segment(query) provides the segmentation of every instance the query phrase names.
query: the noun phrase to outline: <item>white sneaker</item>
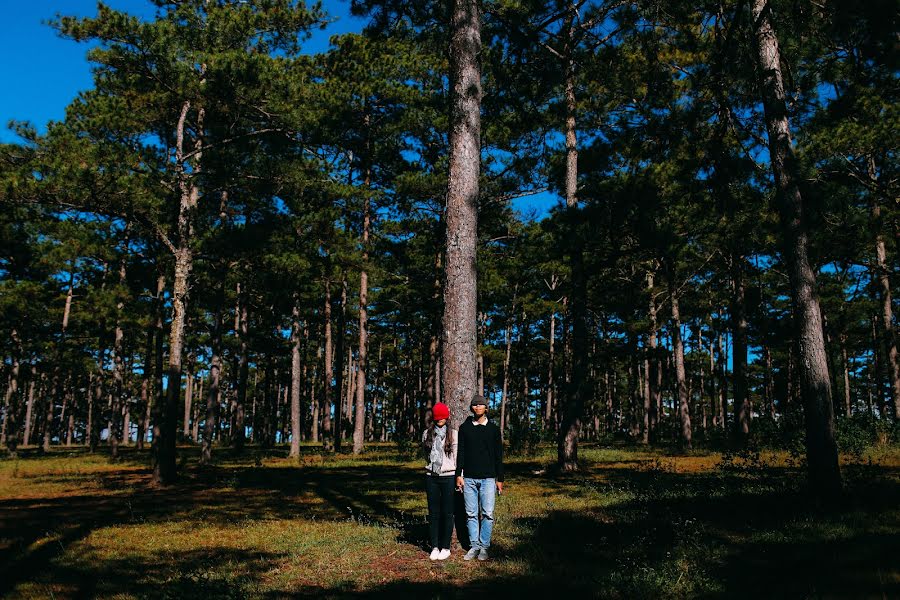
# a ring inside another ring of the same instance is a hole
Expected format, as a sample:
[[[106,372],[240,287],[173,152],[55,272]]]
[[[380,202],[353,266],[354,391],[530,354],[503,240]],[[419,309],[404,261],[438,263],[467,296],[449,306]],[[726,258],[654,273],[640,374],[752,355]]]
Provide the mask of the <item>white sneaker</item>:
[[[439,548],[435,547],[431,552],[429,557],[431,561],[438,560],[440,553],[441,552]]]
[[[450,549],[442,549],[438,555],[437,558],[439,560],[445,560],[449,558],[451,554],[451,553]]]

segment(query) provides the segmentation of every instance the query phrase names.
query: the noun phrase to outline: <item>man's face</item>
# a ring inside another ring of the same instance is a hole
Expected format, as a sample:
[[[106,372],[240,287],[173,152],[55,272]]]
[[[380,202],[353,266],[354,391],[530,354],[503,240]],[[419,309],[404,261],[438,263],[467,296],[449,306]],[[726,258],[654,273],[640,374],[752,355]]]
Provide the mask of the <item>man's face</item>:
[[[480,420],[482,416],[484,416],[486,412],[487,408],[484,404],[479,404],[471,407],[471,408],[476,420]]]

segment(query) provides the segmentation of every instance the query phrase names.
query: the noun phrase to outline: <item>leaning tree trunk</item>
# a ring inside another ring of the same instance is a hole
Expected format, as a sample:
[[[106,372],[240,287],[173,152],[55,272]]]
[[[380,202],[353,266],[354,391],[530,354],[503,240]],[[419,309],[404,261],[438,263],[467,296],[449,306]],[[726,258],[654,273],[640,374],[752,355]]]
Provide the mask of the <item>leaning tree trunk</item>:
[[[185,124],[191,105],[190,100],[183,103],[177,129],[176,155],[176,167],[179,171],[180,202],[177,223],[177,247],[172,247],[175,258],[175,273],[171,299],[172,307],[172,318],[169,336],[169,352],[166,400],[160,411],[159,441],[156,450],[153,473],[153,483],[170,484],[176,479],[176,437],[179,412],[178,407],[181,394],[182,358],[185,334],[185,321],[189,286],[193,264],[193,222],[199,198],[197,179],[201,171],[202,137],[196,137],[192,172],[187,172],[184,148]],[[203,108],[198,111],[197,131],[202,132]]]
[[[452,423],[457,428],[468,415],[469,401],[476,387],[476,330],[477,278],[476,265],[480,155],[480,136],[481,76],[479,58],[481,44],[479,7],[477,0],[453,0],[450,53],[451,106],[449,178],[446,205],[445,283],[443,289],[444,306],[442,335],[441,386],[444,401],[450,407]]]
[[[770,6],[768,0],[752,0],[753,27],[756,39],[762,98],[768,135],[769,153],[774,176],[784,236],[784,249],[791,289],[792,302],[797,323],[800,380],[805,409],[808,472],[812,488],[822,498],[830,497],[841,491],[841,477],[834,434],[832,393],[826,358],[821,315],[816,287],[816,278],[808,257],[808,242],[807,225],[792,145],[780,60],[778,40],[770,20]]]

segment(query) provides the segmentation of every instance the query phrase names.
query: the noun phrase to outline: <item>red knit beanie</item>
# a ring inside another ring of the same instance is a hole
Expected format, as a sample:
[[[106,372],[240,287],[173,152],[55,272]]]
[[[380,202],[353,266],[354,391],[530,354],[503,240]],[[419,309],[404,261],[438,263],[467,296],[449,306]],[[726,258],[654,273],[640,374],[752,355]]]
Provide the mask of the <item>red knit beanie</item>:
[[[437,403],[433,406],[432,410],[433,420],[438,421],[444,419],[448,419],[450,415],[449,409],[447,405],[442,403]]]

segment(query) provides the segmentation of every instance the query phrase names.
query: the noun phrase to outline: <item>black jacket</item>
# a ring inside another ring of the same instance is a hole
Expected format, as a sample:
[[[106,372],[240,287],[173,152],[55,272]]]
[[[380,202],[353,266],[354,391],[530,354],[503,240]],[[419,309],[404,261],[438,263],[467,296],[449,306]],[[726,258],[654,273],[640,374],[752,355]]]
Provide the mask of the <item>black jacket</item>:
[[[486,425],[475,425],[471,416],[459,427],[456,472],[457,476],[463,475],[468,478],[478,479],[493,478],[502,483],[504,477],[502,460],[503,446],[499,427],[490,420]]]

